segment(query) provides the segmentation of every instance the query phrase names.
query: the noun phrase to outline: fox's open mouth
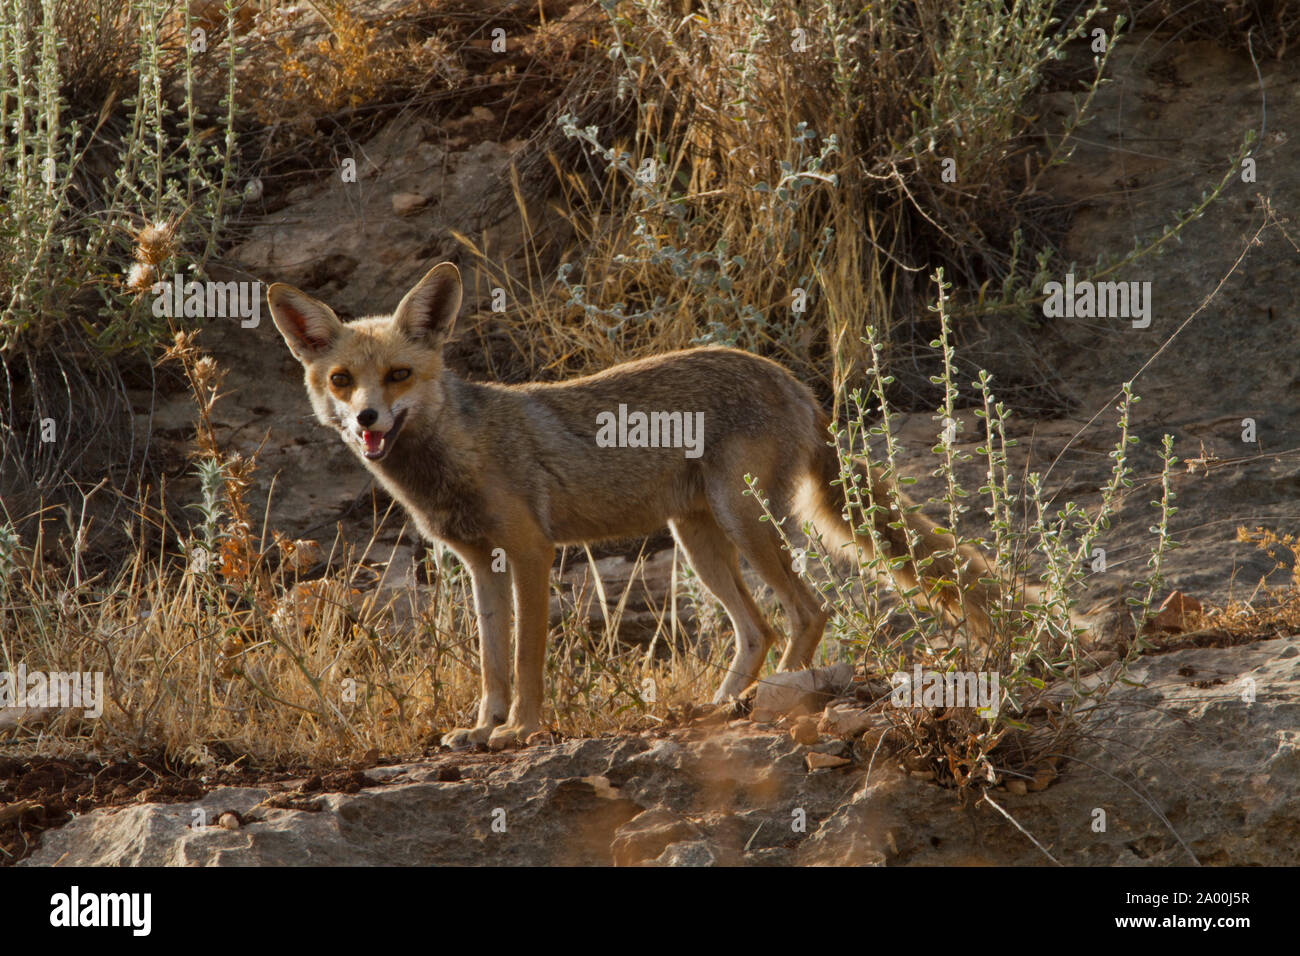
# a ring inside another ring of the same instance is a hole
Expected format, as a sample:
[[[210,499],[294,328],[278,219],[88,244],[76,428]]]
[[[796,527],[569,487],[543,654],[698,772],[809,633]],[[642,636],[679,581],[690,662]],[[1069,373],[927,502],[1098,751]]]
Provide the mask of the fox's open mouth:
[[[406,410],[402,409],[395,418],[392,427],[387,431],[364,430],[361,434],[365,458],[372,460],[378,460],[384,457],[391,448],[406,417]]]

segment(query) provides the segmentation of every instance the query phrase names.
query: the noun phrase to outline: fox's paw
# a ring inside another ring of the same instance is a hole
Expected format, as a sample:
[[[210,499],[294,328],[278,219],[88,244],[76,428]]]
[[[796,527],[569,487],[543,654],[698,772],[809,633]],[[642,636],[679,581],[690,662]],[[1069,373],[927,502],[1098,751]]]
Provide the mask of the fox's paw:
[[[488,742],[489,738],[493,733],[493,726],[488,725],[471,728],[455,729],[445,734],[441,739],[441,745],[457,749],[463,749]]]
[[[506,724],[498,727],[492,731],[488,739],[487,744],[490,749],[495,750],[525,746],[528,737],[540,729],[539,725]]]

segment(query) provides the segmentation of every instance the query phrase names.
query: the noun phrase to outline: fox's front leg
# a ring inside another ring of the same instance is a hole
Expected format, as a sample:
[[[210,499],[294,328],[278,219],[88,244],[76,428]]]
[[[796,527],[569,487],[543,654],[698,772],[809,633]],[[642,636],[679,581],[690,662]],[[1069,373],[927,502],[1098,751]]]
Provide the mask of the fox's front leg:
[[[493,571],[490,552],[476,553],[459,554],[470,571],[480,644],[481,692],[476,727],[452,730],[443,736],[442,745],[459,748],[486,743],[495,728],[506,722],[510,690],[509,665],[511,601],[511,574],[505,570]]]
[[[490,733],[488,744],[492,749],[523,745],[529,736],[541,729],[542,704],[544,697],[544,666],[549,623],[549,574],[554,555],[554,546],[538,544],[512,559],[512,571],[515,605],[515,692],[507,722]]]

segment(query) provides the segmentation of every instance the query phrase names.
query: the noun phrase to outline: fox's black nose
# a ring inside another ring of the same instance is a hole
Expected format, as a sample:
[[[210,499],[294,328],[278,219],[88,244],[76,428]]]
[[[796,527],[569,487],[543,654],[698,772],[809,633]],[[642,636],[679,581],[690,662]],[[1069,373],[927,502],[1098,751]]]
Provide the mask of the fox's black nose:
[[[357,421],[363,428],[367,428],[375,423],[379,416],[378,412],[374,409],[368,408],[361,411],[357,414]]]

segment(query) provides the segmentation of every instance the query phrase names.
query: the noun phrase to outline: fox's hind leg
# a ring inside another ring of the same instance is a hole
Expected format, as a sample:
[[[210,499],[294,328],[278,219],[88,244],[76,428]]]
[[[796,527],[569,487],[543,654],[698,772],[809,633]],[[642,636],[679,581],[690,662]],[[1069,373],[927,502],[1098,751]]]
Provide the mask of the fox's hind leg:
[[[728,537],[738,548],[740,553],[773,591],[786,613],[790,628],[790,638],[778,666],[783,671],[808,667],[822,637],[827,618],[813,590],[793,569],[791,554],[783,548],[779,533],[771,523],[759,521],[755,505],[755,513],[725,513],[725,518],[719,519]]]
[[[790,629],[790,638],[779,664],[780,671],[807,667],[822,637],[827,618],[815,593],[793,568],[791,555],[783,546],[779,531],[771,522],[762,520],[764,513],[758,502],[743,494],[745,468],[722,470],[727,477],[713,479],[705,492],[714,518],[729,539],[775,594],[786,614]],[[798,453],[773,463],[757,477],[757,485],[777,519],[790,512],[789,503],[799,483]],[[751,462],[763,460],[763,456],[756,451],[743,459]],[[794,532],[793,522],[786,522]]]
[[[777,639],[776,633],[763,617],[743,581],[737,558],[737,549],[711,515],[703,511],[671,519],[669,527],[700,580],[723,605],[733,625],[736,647],[733,659],[725,678],[714,697],[714,702],[719,703],[738,695],[756,680],[767,651]]]

